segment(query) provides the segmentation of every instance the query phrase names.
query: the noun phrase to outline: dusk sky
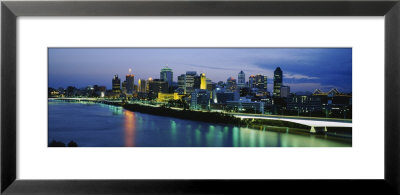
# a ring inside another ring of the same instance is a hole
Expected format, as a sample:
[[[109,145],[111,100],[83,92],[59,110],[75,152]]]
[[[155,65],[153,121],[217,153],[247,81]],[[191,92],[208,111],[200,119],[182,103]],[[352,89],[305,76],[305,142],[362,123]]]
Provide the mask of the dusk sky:
[[[313,91],[318,88],[326,91],[332,88],[336,88],[343,92],[352,92],[352,48],[346,48],[49,48],[48,52],[49,64],[49,86],[54,88],[72,86],[80,88],[90,85],[103,85],[110,89],[113,75],[118,74],[121,78],[121,82],[125,80],[125,76],[130,68],[135,76],[135,85],[139,79],[159,78],[161,69],[166,66],[173,69],[173,80],[177,83],[177,76],[183,74],[187,71],[197,71],[198,74],[203,73],[214,82],[225,81],[232,75],[236,80],[241,69],[246,73],[246,83],[250,75],[261,74],[268,75],[268,91],[272,92],[273,72],[277,66],[283,70],[283,84],[291,87],[291,92],[306,91]]]

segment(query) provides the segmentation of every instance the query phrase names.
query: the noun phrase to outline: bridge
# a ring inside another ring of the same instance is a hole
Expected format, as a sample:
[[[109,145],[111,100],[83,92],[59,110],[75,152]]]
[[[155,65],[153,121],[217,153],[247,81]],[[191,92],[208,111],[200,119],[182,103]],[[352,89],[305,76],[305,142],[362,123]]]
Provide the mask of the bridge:
[[[234,116],[243,119],[247,118],[252,119],[262,119],[279,120],[291,122],[308,126],[310,127],[310,133],[315,133],[321,131],[327,132],[327,127],[341,127],[352,128],[352,123],[351,121],[339,120],[326,119],[326,120],[321,119],[307,118],[286,117],[272,116],[252,115],[238,114],[234,114]]]

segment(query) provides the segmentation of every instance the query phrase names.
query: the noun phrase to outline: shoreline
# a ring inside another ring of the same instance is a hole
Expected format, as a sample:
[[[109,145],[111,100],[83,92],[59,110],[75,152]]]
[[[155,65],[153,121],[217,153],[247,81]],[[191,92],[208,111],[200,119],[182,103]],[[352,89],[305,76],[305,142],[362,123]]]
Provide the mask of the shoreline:
[[[169,108],[161,107],[155,107],[147,106],[136,104],[126,104],[121,106],[127,110],[134,112],[139,112],[143,113],[177,118],[187,120],[191,120],[219,124],[234,125],[239,127],[250,128],[255,130],[264,131],[269,131],[282,133],[286,133],[309,136],[313,135],[319,138],[338,141],[349,143],[352,143],[352,137],[348,135],[340,134],[336,135],[332,132],[322,134],[318,133],[314,134],[310,132],[310,127],[308,126],[286,121],[265,119],[243,119],[237,118],[231,115],[217,112],[205,112],[201,111],[181,110],[177,110]],[[347,128],[347,131],[351,130],[353,128]]]

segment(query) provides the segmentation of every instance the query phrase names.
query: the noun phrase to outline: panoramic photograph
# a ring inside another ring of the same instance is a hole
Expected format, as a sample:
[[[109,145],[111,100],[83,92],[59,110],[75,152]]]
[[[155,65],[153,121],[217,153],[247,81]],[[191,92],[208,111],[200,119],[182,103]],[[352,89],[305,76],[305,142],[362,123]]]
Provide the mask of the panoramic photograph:
[[[48,48],[48,147],[352,147],[352,48],[153,48],[80,48]]]

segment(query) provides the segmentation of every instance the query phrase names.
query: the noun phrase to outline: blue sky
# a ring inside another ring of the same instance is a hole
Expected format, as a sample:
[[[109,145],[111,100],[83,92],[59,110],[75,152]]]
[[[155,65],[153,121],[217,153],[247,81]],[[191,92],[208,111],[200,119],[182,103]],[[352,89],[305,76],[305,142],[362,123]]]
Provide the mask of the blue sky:
[[[214,82],[222,81],[226,82],[227,78],[231,76],[236,78],[241,69],[245,72],[247,82],[250,75],[263,74],[268,76],[268,90],[271,91],[272,87],[274,69],[279,66],[283,72],[283,84],[291,87],[291,92],[304,91],[313,91],[317,88],[324,90],[337,87],[341,92],[352,92],[352,48],[346,48],[49,48],[49,86],[54,88],[72,86],[80,88],[90,85],[104,85],[110,89],[112,76],[117,73],[124,81],[130,67],[135,77],[135,83],[137,84],[138,79],[159,78],[159,73],[162,68],[167,66],[173,69],[174,81],[177,82],[177,76],[188,71],[197,71],[198,74],[203,73]]]

